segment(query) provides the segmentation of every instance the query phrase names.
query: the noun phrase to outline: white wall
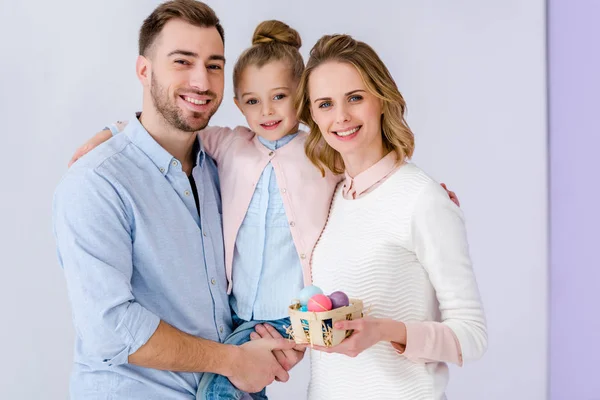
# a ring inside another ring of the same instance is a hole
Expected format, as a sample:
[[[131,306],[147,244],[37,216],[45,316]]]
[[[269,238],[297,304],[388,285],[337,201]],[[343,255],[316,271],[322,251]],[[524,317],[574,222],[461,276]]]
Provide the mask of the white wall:
[[[263,19],[280,18],[299,30],[304,38],[304,55],[322,33],[348,32],[374,46],[390,69],[409,104],[409,121],[417,136],[416,162],[458,192],[466,214],[473,259],[489,321],[489,350],[483,361],[452,369],[449,397],[455,399],[507,399],[540,400],[546,398],[547,246],[544,1],[494,1],[460,0],[449,2],[399,0],[394,2],[349,0],[242,1],[208,0],[224,22],[227,38],[228,75],[239,52],[249,44],[253,28]],[[126,117],[139,108],[141,91],[134,74],[137,32],[143,19],[159,1],[120,1],[37,0],[26,2],[0,2],[0,112],[3,128],[0,156],[5,174],[0,201],[2,260],[0,299],[3,317],[0,338],[4,362],[0,363],[0,399],[65,399],[72,354],[73,332],[63,276],[56,259],[51,228],[51,195],[74,149],[106,123]],[[272,387],[273,399],[304,399],[308,369],[306,362],[293,372],[293,382]],[[245,122],[231,103],[231,84],[228,79],[225,102],[212,122],[233,125]]]

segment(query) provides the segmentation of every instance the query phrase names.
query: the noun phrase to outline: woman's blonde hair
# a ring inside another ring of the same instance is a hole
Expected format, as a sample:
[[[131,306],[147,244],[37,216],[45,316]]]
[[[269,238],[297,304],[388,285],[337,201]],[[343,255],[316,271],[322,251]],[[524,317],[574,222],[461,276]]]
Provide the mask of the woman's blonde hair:
[[[302,44],[300,36],[297,31],[280,21],[276,20],[268,20],[260,23],[255,30],[252,39],[252,46],[244,51],[238,59],[234,67],[233,76],[234,94],[237,98],[238,89],[244,70],[249,66],[254,65],[259,67],[259,68],[272,61],[282,61],[287,63],[290,68],[292,76],[295,81],[299,80],[304,69],[304,62],[299,50]]]
[[[319,66],[324,63],[332,61],[351,64],[357,69],[368,91],[381,100],[383,104],[381,123],[383,140],[384,145],[387,150],[396,152],[401,162],[412,156],[414,149],[414,136],[405,119],[406,103],[388,69],[373,49],[365,43],[354,39],[348,35],[327,35],[319,39],[310,52],[310,56],[305,69],[301,77],[295,101],[298,119],[309,128],[310,132],[305,145],[305,151],[307,156],[324,176],[326,167],[335,174],[340,174],[344,172],[345,168],[341,155],[326,143],[317,125],[312,118],[310,106],[311,102],[308,90],[308,85],[311,73]]]

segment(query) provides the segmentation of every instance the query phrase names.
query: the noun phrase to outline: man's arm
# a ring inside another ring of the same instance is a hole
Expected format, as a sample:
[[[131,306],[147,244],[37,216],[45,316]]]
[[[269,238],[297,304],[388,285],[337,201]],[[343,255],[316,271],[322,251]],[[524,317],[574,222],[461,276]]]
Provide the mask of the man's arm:
[[[130,363],[150,368],[177,371],[212,372],[228,376],[241,390],[258,391],[268,384],[276,377],[283,380],[289,379],[287,373],[277,362],[271,351],[276,348],[288,348],[294,344],[283,341],[265,341],[257,346],[250,344],[238,347],[225,345],[189,335],[167,324],[156,315],[137,302],[132,293],[131,278],[133,271],[132,255],[131,218],[114,185],[88,167],[82,166],[74,168],[60,184],[55,194],[53,213],[59,260],[64,270],[73,312],[74,324],[86,352],[108,366]]]
[[[177,329],[162,321],[154,334],[147,343],[128,358],[130,363],[150,368],[183,371],[211,372],[227,376],[236,387],[249,393],[258,392],[276,379],[285,382],[290,378],[286,372],[291,366],[281,365],[273,355],[274,351],[291,349],[295,346],[294,342],[283,339],[267,339],[246,343],[240,346],[225,345],[189,335]]]
[[[213,341],[200,338],[187,334],[175,328],[164,321],[160,321],[159,325],[150,339],[135,352],[128,357],[129,363],[149,368],[172,371],[195,372],[210,372],[228,376],[233,374],[233,367],[237,347],[224,345]]]
[[[53,207],[54,231],[57,243],[59,260],[64,272],[72,308],[74,325],[86,353],[99,362],[112,366],[126,363],[129,355],[138,350],[153,334],[160,322],[159,317],[138,303],[132,294],[131,279],[133,273],[131,223],[124,204],[114,186],[88,166],[82,166],[67,174],[56,190]]]

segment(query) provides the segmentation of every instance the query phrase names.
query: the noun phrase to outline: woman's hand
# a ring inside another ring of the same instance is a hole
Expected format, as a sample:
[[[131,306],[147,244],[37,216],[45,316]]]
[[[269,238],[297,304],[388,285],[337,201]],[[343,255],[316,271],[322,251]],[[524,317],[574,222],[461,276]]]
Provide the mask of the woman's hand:
[[[103,130],[95,135],[82,146],[78,148],[74,154],[69,162],[68,167],[69,167],[84,155],[90,151],[94,148],[106,141],[112,137],[112,133],[108,130]]]
[[[367,349],[381,341],[393,341],[402,344],[406,344],[406,328],[403,323],[391,320],[378,318],[364,317],[364,318],[348,321],[339,321],[334,324],[334,329],[345,330],[354,330],[351,336],[343,340],[339,345],[331,347],[316,346],[312,346],[313,349],[329,353],[335,353],[344,354],[350,357],[355,357]]]

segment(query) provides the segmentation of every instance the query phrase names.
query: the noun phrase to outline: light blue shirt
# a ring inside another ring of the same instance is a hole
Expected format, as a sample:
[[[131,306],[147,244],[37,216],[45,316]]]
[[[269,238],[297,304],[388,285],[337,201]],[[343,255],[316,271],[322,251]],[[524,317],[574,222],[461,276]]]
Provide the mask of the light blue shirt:
[[[173,157],[152,138],[136,118],[132,118],[123,133],[94,149],[70,168],[55,192],[53,214],[59,261],[64,270],[72,308],[76,337],[74,360],[70,390],[72,400],[84,399],[147,400],[157,399],[194,400],[201,374],[172,372],[138,367],[127,363],[129,355],[135,352],[152,336],[160,319],[189,334],[222,343],[231,332],[231,318],[226,289],[220,194],[216,165],[204,152],[201,146],[193,172],[199,198],[200,216],[197,210],[190,182],[179,161]]]
[[[303,287],[303,277],[301,263],[293,241],[288,221],[272,164],[269,162],[258,181],[246,215],[239,230],[236,240],[233,261],[233,291],[230,300],[232,308],[239,318],[246,320],[275,320],[289,316],[287,309],[292,300]],[[275,141],[271,141],[258,137],[262,144],[272,150],[276,150],[290,142],[298,134],[292,134]]]

